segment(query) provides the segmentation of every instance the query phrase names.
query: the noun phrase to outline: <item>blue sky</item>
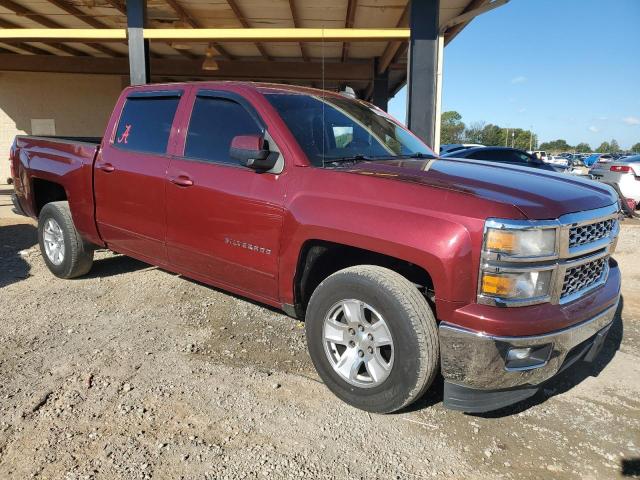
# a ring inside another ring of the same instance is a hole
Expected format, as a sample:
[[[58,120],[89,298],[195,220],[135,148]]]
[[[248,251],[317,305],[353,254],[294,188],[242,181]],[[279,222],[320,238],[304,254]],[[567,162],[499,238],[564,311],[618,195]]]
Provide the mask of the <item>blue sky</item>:
[[[483,121],[506,127],[533,128],[541,141],[563,138],[570,144],[586,141],[594,149],[603,141],[615,138],[624,149],[640,141],[640,0],[511,0],[508,4],[475,19],[444,50],[443,111],[456,110],[461,114],[465,123]],[[403,88],[390,103],[389,112],[401,120],[406,118],[406,94]]]

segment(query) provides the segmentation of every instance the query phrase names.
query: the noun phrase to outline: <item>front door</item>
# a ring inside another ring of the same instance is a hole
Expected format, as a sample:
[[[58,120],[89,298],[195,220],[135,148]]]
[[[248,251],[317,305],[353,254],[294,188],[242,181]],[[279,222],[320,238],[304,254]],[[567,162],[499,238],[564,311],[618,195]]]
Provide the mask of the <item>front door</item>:
[[[228,156],[233,136],[261,133],[265,132],[265,126],[250,105],[234,94],[201,90],[191,100],[193,107],[183,146],[177,147],[181,154],[172,158],[169,166],[167,186],[167,245],[169,260],[177,269],[192,273],[206,281],[263,298],[277,299],[277,273],[283,198],[280,176],[272,173],[257,173],[240,165]]]
[[[96,221],[101,235],[111,249],[145,259],[152,263],[166,263],[167,257],[165,245],[166,223],[165,201],[166,173],[169,166],[168,146],[175,115],[182,92],[174,90],[136,91],[126,98],[113,140],[100,152],[95,165],[95,187]]]

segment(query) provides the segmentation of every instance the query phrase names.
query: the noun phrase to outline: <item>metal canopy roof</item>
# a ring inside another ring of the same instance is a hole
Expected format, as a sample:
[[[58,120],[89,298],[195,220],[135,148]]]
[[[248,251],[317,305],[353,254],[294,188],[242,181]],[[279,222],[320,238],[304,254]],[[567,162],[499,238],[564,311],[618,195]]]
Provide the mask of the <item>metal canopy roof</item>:
[[[325,87],[337,88],[348,84],[365,96],[370,96],[374,72],[389,71],[389,92],[394,93],[406,80],[406,41],[388,41],[326,42],[297,42],[269,41],[212,43],[221,68],[215,72],[200,69],[208,43],[151,42],[151,69],[154,81],[217,78],[278,81],[320,86],[321,70],[318,64],[325,58]],[[360,28],[383,29],[409,26],[409,6],[406,0],[148,0],[148,28]],[[0,70],[83,72],[126,74],[128,48],[125,42],[67,41],[52,39],[45,42],[15,40],[0,44]],[[124,0],[0,0],[0,28],[126,28],[126,5]],[[452,18],[490,2],[490,0],[440,0],[440,26],[445,26]],[[449,28],[445,33],[445,42],[450,41],[468,22]],[[68,57],[63,60],[52,56]]]

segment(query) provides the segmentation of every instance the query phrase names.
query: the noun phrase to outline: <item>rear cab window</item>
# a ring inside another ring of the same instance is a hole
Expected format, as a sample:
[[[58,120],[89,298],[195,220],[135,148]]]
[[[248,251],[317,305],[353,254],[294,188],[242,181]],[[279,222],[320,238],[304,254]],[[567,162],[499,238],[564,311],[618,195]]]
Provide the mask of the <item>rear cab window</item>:
[[[118,149],[136,152],[162,155],[166,154],[172,126],[182,92],[177,91],[147,91],[133,92],[127,96],[120,117],[113,144]]]

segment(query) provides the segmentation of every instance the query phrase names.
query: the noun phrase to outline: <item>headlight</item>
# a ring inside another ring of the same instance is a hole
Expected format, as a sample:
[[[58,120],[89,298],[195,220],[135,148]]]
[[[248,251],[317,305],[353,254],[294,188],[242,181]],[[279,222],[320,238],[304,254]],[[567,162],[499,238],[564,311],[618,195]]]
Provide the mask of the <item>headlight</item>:
[[[512,257],[543,257],[554,256],[556,253],[556,228],[513,230],[509,229],[488,227],[485,236],[485,243],[484,247],[485,251],[499,253]]]
[[[553,293],[553,274],[559,254],[560,246],[557,241],[560,225],[554,221],[538,221],[487,219],[485,226],[478,289],[478,298],[480,303],[509,306],[526,305],[550,301]]]
[[[552,270],[544,270],[540,271],[512,272],[482,272],[480,293],[485,296],[500,298],[507,300],[525,300],[545,297],[549,295],[551,290]]]

